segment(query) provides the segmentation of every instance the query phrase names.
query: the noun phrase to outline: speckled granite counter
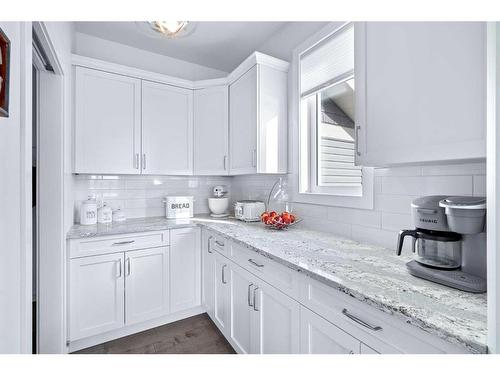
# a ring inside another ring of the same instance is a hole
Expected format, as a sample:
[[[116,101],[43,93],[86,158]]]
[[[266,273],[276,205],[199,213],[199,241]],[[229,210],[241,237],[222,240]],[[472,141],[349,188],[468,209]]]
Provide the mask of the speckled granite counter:
[[[486,352],[487,314],[486,294],[472,294],[463,292],[413,277],[406,270],[405,264],[410,258],[396,256],[394,251],[380,247],[359,243],[316,231],[305,230],[297,226],[287,231],[272,231],[257,223],[245,223],[234,220],[216,220],[205,217],[198,217],[193,219],[181,220],[169,220],[162,218],[132,219],[123,224],[84,226],[75,225],[67,235],[67,239],[159,230],[200,225],[215,231],[291,268],[299,270],[312,277],[352,296],[357,299],[396,316],[430,333],[437,335],[450,342],[466,346],[470,351],[482,353]]]

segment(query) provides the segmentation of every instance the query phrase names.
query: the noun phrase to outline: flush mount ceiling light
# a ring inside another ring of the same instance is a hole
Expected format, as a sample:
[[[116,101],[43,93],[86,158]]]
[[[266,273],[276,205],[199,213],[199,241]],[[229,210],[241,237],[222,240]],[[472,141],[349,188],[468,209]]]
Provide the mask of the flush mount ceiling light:
[[[147,32],[149,36],[161,37],[172,38],[170,39],[176,38],[183,37],[190,34],[194,29],[194,23],[187,21],[147,21],[145,22],[139,22],[137,23],[143,31]]]

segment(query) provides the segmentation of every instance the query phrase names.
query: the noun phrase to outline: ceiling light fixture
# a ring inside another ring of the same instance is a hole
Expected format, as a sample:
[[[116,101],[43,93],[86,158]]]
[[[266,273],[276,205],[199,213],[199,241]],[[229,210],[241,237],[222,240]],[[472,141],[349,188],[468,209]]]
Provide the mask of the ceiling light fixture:
[[[155,31],[169,38],[173,38],[181,36],[185,34],[189,21],[148,21],[151,28]]]

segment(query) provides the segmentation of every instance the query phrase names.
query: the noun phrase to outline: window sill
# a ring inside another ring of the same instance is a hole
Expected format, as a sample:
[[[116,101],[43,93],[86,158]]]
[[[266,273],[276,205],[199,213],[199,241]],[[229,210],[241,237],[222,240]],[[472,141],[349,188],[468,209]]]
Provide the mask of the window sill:
[[[294,202],[302,203],[306,203],[318,205],[332,206],[361,209],[374,209],[374,177],[373,168],[363,168],[363,192],[362,196],[354,196],[338,195],[322,194],[306,192],[298,192],[296,189],[293,199]]]

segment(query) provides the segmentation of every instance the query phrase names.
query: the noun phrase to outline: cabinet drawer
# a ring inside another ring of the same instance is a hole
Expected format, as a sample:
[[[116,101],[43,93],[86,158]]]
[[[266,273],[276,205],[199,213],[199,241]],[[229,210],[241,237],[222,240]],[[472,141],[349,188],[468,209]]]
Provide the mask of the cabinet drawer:
[[[233,242],[231,246],[232,250],[232,259],[238,264],[291,297],[297,299],[299,296],[299,285],[300,275],[295,271],[243,246]]]
[[[112,236],[86,238],[75,240],[71,240],[69,244],[70,252],[70,258],[75,258],[100,254],[120,252],[151,247],[165,246],[169,245],[170,241],[169,231],[160,231],[156,232],[151,232],[128,234]]]
[[[399,318],[379,310],[355,299],[335,289],[308,277],[304,276],[300,289],[300,302],[307,307],[358,339],[375,351],[383,354],[392,353],[430,354],[437,353],[467,353],[466,349],[447,342],[416,327],[411,326]]]
[[[209,233],[208,231],[208,236],[209,246],[211,251],[214,250],[228,257],[230,256],[230,241],[229,241],[222,236],[219,235],[211,231]]]

